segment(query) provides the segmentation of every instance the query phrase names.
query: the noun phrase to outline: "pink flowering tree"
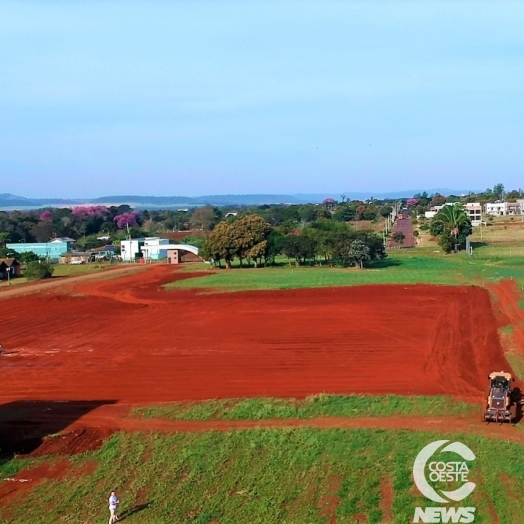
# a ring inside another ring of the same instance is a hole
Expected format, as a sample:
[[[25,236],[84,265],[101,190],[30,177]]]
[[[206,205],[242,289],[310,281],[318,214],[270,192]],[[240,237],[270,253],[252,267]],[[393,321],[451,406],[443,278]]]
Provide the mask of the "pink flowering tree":
[[[135,211],[131,212],[123,213],[114,217],[114,221],[115,221],[118,228],[119,229],[127,228],[129,234],[129,228],[138,224],[138,215]]]
[[[72,209],[72,215],[81,220],[92,218],[102,217],[108,214],[108,208],[104,206],[78,206]]]
[[[52,221],[53,215],[53,214],[50,210],[46,210],[42,212],[39,217],[39,220],[44,222],[48,222]]]
[[[407,200],[407,207],[413,207],[419,204],[420,200],[417,198],[411,198]]]

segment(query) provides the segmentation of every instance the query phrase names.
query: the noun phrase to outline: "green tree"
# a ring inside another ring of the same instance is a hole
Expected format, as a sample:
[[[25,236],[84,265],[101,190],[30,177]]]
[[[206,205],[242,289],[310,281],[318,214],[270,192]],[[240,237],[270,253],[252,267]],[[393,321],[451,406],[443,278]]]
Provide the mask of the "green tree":
[[[190,224],[193,228],[198,229],[205,231],[211,230],[215,222],[215,209],[211,206],[203,206],[195,209],[192,214],[190,220]]]
[[[362,270],[364,266],[364,262],[370,260],[370,249],[363,241],[359,240],[353,240],[350,245],[349,255],[356,265],[357,264]]]
[[[6,248],[2,247],[1,249],[0,247],[0,258],[16,258],[20,261],[20,254],[13,249],[11,248]]]
[[[501,200],[504,198],[504,191],[505,189],[504,184],[500,183],[494,185],[492,192],[496,199]]]
[[[457,253],[459,245],[465,242],[466,237],[470,235],[472,231],[471,221],[461,205],[455,204],[454,205],[444,206],[444,208],[438,212],[431,222],[430,227],[431,234],[436,237],[441,237],[448,234],[453,240],[453,250]],[[448,245],[447,239],[442,239],[446,246]]]
[[[46,262],[42,261],[32,261],[27,264],[24,274],[27,280],[38,280],[48,278],[52,276],[54,269],[52,265]]]
[[[401,244],[403,244],[405,239],[405,235],[403,232],[399,231],[395,232],[394,232],[391,237],[394,242]]]
[[[229,269],[235,256],[235,240],[231,226],[231,224],[225,221],[221,221],[216,226],[199,250],[199,252],[204,258],[212,260],[214,264],[220,266],[221,264],[221,260],[224,260],[227,269]]]
[[[440,206],[446,203],[446,197],[438,193],[435,193],[432,197],[432,199],[429,205],[433,207],[434,206]]]
[[[379,212],[380,216],[385,218],[392,213],[392,206],[386,205],[383,206],[379,208]]]
[[[356,215],[356,206],[346,203],[338,207],[337,208],[332,218],[336,221],[341,222],[348,222],[355,219]]]
[[[265,265],[272,264],[274,263],[276,256],[282,253],[282,247],[286,237],[280,231],[273,230],[269,235],[267,239],[267,243],[265,257]]]
[[[10,239],[10,235],[8,232],[4,231],[5,232],[0,232],[0,247],[5,248],[6,246],[7,241]]]
[[[201,247],[201,254],[206,258],[210,258],[220,265],[221,260],[225,260],[226,268],[230,268],[234,258],[238,257],[242,266],[243,260],[253,260],[256,268],[264,260],[268,260],[269,250],[272,246],[268,240],[273,230],[270,224],[258,215],[251,214],[227,221],[221,221],[210,234],[208,238]]]
[[[272,230],[272,226],[260,216],[252,214],[244,216],[234,221],[230,224],[230,234],[232,238],[233,248],[236,256],[239,258],[241,267],[243,259],[253,259],[256,267],[261,259],[265,256],[267,245],[267,239]]]
[[[22,264],[27,264],[30,262],[35,261],[39,261],[40,257],[33,252],[32,251],[28,251],[23,253],[17,254],[13,257],[15,258]]]
[[[291,235],[286,237],[282,247],[282,251],[287,258],[291,259],[295,259],[298,264],[305,263],[310,260],[315,258],[317,246],[314,240],[308,236],[303,234],[301,235]]]
[[[442,248],[444,252],[448,254],[452,252],[453,251],[455,246],[453,237],[452,236],[448,231],[444,231],[438,238],[438,245]]]

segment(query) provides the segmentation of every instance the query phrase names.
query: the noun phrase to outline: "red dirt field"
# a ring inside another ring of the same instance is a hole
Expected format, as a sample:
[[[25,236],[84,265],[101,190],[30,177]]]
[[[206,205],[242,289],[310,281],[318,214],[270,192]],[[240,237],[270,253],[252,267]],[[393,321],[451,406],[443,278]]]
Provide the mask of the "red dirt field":
[[[484,391],[487,374],[495,369],[509,369],[497,335],[497,324],[487,291],[478,287],[411,286],[375,286],[233,293],[201,294],[191,291],[162,291],[159,284],[196,275],[165,265],[152,266],[139,273],[112,280],[88,281],[4,301],[1,335],[5,353],[1,360],[2,383],[0,401],[39,400],[101,400],[134,403],[229,397],[278,396],[304,396],[321,392],[340,393],[452,394],[476,398]]]

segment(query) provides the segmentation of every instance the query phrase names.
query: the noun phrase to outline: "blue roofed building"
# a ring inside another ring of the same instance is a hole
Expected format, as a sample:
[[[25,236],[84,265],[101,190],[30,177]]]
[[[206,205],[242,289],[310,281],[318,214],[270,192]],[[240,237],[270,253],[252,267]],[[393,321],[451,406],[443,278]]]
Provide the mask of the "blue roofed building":
[[[75,240],[68,237],[56,238],[51,241],[42,243],[7,243],[6,247],[20,253],[32,252],[38,256],[46,259],[53,263],[57,263],[62,255],[71,251],[72,250],[72,246]]]

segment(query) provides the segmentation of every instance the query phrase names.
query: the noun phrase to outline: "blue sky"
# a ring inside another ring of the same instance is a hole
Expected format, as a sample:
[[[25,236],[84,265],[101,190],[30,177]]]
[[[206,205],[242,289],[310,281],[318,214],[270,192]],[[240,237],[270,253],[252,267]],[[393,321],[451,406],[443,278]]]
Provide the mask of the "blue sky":
[[[406,188],[484,188],[502,180],[508,188],[524,186],[524,53],[524,2],[396,1],[335,2],[235,1],[51,1],[0,1],[0,191],[31,196],[89,197],[112,194],[196,195],[220,193],[283,193],[371,191],[375,193]]]

